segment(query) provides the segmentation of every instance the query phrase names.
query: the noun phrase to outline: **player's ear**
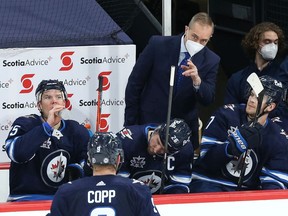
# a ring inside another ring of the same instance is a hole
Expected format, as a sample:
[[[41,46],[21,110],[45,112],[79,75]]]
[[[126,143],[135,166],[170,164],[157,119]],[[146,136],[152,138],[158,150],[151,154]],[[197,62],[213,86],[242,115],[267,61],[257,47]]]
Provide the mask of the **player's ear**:
[[[147,139],[149,143],[152,136],[153,136],[154,130],[149,130],[147,134]]]
[[[271,103],[267,105],[267,106],[264,110],[264,111],[269,112],[270,112],[276,108],[276,104],[273,102],[271,102]]]
[[[38,102],[37,105],[38,110],[41,112],[42,110],[42,106],[40,102]]]
[[[189,29],[189,26],[185,25],[185,32],[184,30],[185,33],[184,33],[186,36],[186,33]]]

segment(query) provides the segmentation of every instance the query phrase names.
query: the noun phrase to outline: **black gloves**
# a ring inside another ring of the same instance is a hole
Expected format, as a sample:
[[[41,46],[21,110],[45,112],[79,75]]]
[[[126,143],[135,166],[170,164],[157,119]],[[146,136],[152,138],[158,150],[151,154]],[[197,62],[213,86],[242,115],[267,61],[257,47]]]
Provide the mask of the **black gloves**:
[[[67,166],[65,175],[69,176],[68,177],[68,180],[71,181],[84,177],[84,171],[81,165],[77,163],[72,163]]]
[[[227,152],[229,156],[233,156],[234,157],[239,158],[240,155],[248,149],[257,149],[262,141],[261,131],[262,127],[260,124],[256,123],[254,126],[250,126],[250,127],[246,125],[242,126],[238,129],[235,129],[228,137]]]

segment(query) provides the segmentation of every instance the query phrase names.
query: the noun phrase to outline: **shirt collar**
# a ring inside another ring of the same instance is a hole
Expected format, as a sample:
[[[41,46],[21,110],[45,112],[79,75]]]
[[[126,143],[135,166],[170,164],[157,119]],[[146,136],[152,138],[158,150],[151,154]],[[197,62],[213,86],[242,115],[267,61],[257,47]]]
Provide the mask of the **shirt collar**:
[[[181,42],[180,53],[188,52],[185,46],[184,41],[184,36],[186,34],[183,34],[183,36],[181,38]]]

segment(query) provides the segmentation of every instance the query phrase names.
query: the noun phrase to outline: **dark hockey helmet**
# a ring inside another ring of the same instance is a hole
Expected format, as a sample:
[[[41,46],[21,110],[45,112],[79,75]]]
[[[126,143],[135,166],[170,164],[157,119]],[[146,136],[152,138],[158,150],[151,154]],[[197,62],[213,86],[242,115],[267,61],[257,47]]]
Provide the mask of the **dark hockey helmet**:
[[[63,97],[66,101],[68,99],[66,90],[62,81],[55,80],[51,80],[52,79],[48,80],[42,80],[39,84],[35,92],[35,94],[37,102],[39,102],[41,99],[43,92],[48,91],[46,90],[54,89],[62,91]]]
[[[189,142],[190,140],[191,131],[188,125],[184,120],[177,118],[174,119],[170,121],[168,139],[167,147],[168,153],[173,154],[177,152]],[[155,129],[156,133],[158,130],[162,144],[165,145],[166,129],[166,124],[161,125]]]
[[[91,165],[94,164],[102,165],[109,164],[117,166],[118,165],[124,162],[124,152],[122,148],[122,144],[120,139],[114,134],[111,132],[97,132],[93,134],[93,135],[90,139],[88,145],[88,158]]]
[[[269,97],[267,103],[267,104],[271,104],[269,103],[274,102],[276,105],[280,103],[279,102],[283,100],[283,98],[285,90],[283,85],[282,82],[279,81],[269,76],[265,75],[260,77],[259,77],[264,89],[264,94],[268,96]]]

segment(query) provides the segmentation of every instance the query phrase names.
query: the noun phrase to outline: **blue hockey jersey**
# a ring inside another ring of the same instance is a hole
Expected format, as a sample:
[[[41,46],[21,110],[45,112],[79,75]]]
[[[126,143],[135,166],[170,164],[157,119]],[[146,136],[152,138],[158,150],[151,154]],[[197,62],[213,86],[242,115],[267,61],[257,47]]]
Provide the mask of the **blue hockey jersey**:
[[[59,187],[59,189],[54,197],[51,208],[51,216],[60,216],[99,215],[104,215],[147,216],[155,216],[160,215],[155,205],[154,205],[152,197],[148,187],[141,182],[133,179],[129,179],[121,176],[113,175],[105,175],[99,176],[85,177],[65,184]]]
[[[236,105],[230,104],[222,107],[215,112],[211,117],[203,133],[201,144],[200,156],[198,160],[194,165],[193,179],[192,182],[196,181],[204,181],[218,184],[224,187],[236,188],[240,174],[239,161],[233,160],[226,155],[227,138],[229,133],[247,122],[245,109],[245,105]],[[259,147],[251,150],[249,155],[247,155],[245,164],[246,168],[243,180],[242,190],[253,189],[287,189],[288,185],[288,142],[285,134],[278,125],[274,123],[268,118],[261,132],[262,134],[262,142]]]
[[[5,145],[6,152],[11,160],[10,173],[9,171],[10,195],[11,201],[20,199],[25,200],[39,199],[39,195],[54,195],[58,187],[62,184],[68,181],[65,173],[68,165],[72,163],[81,163],[82,161],[87,159],[87,146],[89,139],[89,134],[87,129],[74,120],[64,120],[62,119],[60,128],[58,130],[54,129],[51,135],[48,134],[44,127],[42,118],[34,114],[17,118],[12,125],[12,128],[7,137]]]
[[[122,165],[118,174],[123,176],[140,180],[150,187],[152,195],[160,192],[161,182],[161,176],[163,168],[163,155],[150,155],[147,150],[148,144],[148,131],[151,129],[155,129],[155,125],[145,124],[147,125],[139,125],[127,126],[117,133],[117,136],[121,139],[124,152],[124,162]],[[185,193],[189,192],[188,186],[191,180],[192,168],[194,153],[193,147],[191,142],[189,142],[177,153],[173,155],[168,155],[165,170],[165,174],[164,193]]]

